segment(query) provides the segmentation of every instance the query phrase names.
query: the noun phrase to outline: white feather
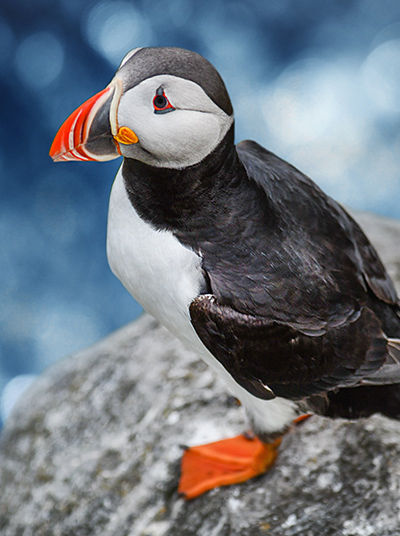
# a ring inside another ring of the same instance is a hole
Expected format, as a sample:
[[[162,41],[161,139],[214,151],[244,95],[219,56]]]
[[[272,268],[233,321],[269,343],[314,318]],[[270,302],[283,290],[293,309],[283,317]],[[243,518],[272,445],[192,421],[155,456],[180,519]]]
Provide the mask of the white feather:
[[[119,69],[130,59],[140,50],[144,47],[139,47],[133,49],[126,54],[122,60],[118,68]]]

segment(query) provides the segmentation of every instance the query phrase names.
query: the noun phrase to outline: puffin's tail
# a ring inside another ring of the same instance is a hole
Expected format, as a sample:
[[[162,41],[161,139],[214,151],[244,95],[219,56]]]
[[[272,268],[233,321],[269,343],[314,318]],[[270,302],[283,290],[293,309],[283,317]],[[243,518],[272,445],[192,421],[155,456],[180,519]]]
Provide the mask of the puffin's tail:
[[[347,388],[343,388],[336,392],[328,392],[329,405],[327,415],[333,417],[342,417],[349,418],[366,417],[376,412],[382,413],[383,415],[400,420],[400,339],[389,338],[387,342],[388,354],[387,358],[383,366],[379,370],[369,377],[362,380],[359,387]]]
[[[352,419],[362,417],[367,417],[374,413],[380,413],[388,417],[395,419],[400,420],[400,383],[396,383],[389,385],[368,385],[352,388],[344,388],[335,393],[330,391],[328,394],[329,406],[325,414],[331,417],[339,417]]]
[[[390,339],[389,337],[388,342],[388,347],[389,355],[392,359],[393,360],[393,364],[397,364],[400,368],[400,339]]]
[[[387,341],[387,346],[388,352],[386,360],[381,368],[370,376],[361,380],[360,385],[386,385],[400,382],[400,339],[389,338]]]

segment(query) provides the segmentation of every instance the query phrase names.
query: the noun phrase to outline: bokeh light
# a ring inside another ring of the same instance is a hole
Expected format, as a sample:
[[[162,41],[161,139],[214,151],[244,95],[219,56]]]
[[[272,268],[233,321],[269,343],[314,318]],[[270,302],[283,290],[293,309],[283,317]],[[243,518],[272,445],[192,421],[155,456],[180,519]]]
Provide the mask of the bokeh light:
[[[64,55],[64,50],[62,45],[54,34],[47,32],[38,32],[27,37],[20,43],[16,51],[16,66],[18,74],[23,82],[34,89],[43,89],[56,79],[59,75],[63,67]]]
[[[20,375],[15,377],[6,384],[3,391],[2,395],[0,399],[0,417],[4,422],[8,416],[13,408],[15,404],[20,397],[24,393],[37,377],[36,375]]]
[[[152,31],[146,19],[130,2],[124,1],[104,1],[97,4],[90,10],[86,23],[86,30],[89,43],[102,54],[115,66],[119,64],[122,58],[129,49],[137,47],[151,45],[152,37]]]
[[[34,334],[34,338],[36,346],[36,352],[40,357],[40,361],[42,365],[47,366],[54,361],[54,347],[56,346],[59,350],[61,355],[68,355],[73,353],[85,346],[95,343],[101,335],[102,331],[101,320],[94,318],[91,311],[83,306],[79,308],[69,303],[54,303],[54,300],[48,300],[48,304],[45,300],[41,303],[42,309],[35,312]]]
[[[373,103],[377,106],[384,112],[391,114],[400,112],[400,39],[395,39],[383,43],[376,47],[367,57],[362,68],[363,79],[362,80],[367,92]]]

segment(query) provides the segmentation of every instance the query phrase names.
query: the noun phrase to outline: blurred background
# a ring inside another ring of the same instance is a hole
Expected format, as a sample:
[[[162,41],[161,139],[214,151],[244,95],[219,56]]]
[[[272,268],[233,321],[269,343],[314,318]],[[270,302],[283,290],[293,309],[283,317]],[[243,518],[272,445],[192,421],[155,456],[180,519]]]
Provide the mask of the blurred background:
[[[105,253],[107,206],[112,180],[120,162],[53,164],[47,154],[56,130],[71,111],[108,83],[123,56],[133,47],[173,45],[193,49],[207,57],[220,71],[231,95],[236,115],[236,139],[253,138],[306,172],[327,192],[346,205],[400,219],[400,4],[398,0],[341,0],[325,2],[318,0],[248,0],[244,2],[224,0],[183,1],[141,0],[2,0],[0,7],[0,73],[2,117],[0,131],[0,270],[0,397],[1,419],[5,419],[13,404],[34,377],[54,361],[92,343],[136,317],[141,310],[109,271]]]

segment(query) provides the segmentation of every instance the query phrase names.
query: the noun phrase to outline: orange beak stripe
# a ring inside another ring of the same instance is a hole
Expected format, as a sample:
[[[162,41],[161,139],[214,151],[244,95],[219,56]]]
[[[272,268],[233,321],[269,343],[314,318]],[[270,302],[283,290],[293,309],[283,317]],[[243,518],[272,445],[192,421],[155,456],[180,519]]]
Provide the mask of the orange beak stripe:
[[[54,161],[66,161],[70,160],[93,161],[98,160],[95,156],[86,151],[84,145],[87,139],[92,119],[100,105],[106,100],[106,96],[113,88],[107,87],[86,101],[69,116],[59,129],[52,144],[49,154]]]

